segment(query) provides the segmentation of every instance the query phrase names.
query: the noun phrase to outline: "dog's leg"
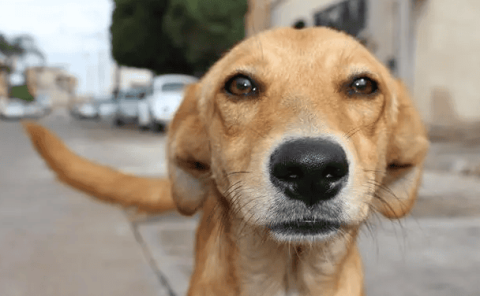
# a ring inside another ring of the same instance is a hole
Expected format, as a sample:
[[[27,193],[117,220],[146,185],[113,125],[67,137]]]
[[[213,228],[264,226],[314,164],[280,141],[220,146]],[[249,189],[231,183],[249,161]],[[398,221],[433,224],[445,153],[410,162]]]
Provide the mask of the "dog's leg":
[[[161,179],[131,176],[87,160],[71,152],[59,138],[45,128],[37,124],[30,122],[24,122],[23,125],[35,148],[47,163],[52,170],[56,173],[59,179],[67,184],[102,200],[127,206],[137,206],[139,210],[149,212],[161,212],[176,209],[171,196],[171,185],[168,179]]]

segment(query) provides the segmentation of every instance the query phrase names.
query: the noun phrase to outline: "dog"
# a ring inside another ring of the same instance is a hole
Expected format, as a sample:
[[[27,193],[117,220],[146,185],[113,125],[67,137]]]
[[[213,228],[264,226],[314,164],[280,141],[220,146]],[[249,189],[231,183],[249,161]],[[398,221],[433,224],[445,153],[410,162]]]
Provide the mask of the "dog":
[[[75,155],[57,138],[46,129],[33,123],[26,123],[25,127],[35,147],[62,181],[99,198],[152,212],[176,210],[185,215],[203,211],[196,234],[195,265],[188,292],[189,296],[210,295],[364,295],[362,264],[356,241],[360,228],[372,213],[380,213],[389,219],[398,219],[408,214],[414,204],[421,179],[422,168],[429,144],[424,126],[404,85],[398,80],[363,46],[349,35],[332,29],[319,27],[299,30],[284,28],[260,33],[239,43],[212,66],[199,82],[188,87],[182,103],[169,127],[167,149],[168,179],[150,179],[123,174]]]

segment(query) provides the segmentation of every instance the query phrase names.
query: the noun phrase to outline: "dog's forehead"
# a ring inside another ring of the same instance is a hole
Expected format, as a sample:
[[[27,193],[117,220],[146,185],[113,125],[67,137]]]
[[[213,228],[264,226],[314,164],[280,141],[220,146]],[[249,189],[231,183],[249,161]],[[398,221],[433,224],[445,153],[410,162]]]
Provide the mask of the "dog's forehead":
[[[241,43],[230,52],[218,66],[227,72],[251,68],[253,72],[264,70],[270,71],[279,68],[309,70],[315,71],[322,70],[340,70],[349,74],[353,72],[378,72],[378,62],[366,49],[352,37],[344,33],[326,28],[312,28],[301,30],[282,28],[254,36]]]

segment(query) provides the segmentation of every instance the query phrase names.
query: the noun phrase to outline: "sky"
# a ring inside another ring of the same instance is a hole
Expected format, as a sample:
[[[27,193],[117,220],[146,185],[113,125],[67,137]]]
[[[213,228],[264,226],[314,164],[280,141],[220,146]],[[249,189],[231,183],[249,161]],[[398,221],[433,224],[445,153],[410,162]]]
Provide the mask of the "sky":
[[[79,79],[77,94],[101,94],[107,91],[110,81],[110,72],[113,62],[110,54],[109,29],[111,22],[111,15],[114,8],[113,0],[0,0],[1,15],[0,20],[0,32],[9,37],[26,33],[34,37],[37,47],[46,55],[46,65],[62,67]],[[17,82],[22,79],[19,75],[15,75],[12,82]]]

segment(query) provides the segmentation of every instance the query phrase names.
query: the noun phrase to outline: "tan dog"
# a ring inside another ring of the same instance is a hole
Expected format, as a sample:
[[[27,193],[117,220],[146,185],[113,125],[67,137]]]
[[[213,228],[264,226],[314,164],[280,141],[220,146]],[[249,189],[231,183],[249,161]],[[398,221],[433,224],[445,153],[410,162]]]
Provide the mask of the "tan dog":
[[[35,146],[62,180],[95,196],[152,211],[162,211],[174,208],[187,216],[201,209],[203,213],[196,235],[195,266],[188,295],[343,295],[348,296],[363,295],[363,272],[356,241],[359,228],[373,210],[393,219],[403,217],[413,207],[421,177],[422,164],[428,148],[425,130],[403,85],[389,74],[388,70],[354,39],[340,32],[324,28],[310,28],[305,30],[280,29],[259,34],[240,43],[215,64],[199,83],[189,87],[184,100],[169,129],[168,144],[168,180],[152,180],[125,175],[80,158],[71,153],[57,138],[41,127],[33,124],[26,125]]]

